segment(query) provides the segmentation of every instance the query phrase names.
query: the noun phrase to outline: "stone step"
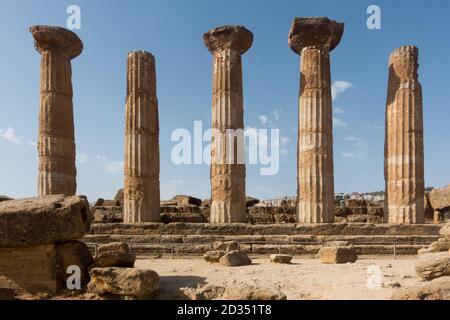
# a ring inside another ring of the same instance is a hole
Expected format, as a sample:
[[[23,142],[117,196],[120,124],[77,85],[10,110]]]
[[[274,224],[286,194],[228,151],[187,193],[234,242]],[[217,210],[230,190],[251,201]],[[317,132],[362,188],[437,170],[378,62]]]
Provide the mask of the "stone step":
[[[135,224],[113,223],[111,224],[92,224],[90,234],[93,235],[110,234],[121,235],[175,235],[179,236],[196,235],[209,235],[213,236],[224,235],[236,236],[237,235],[299,235],[318,236],[323,235],[327,236],[334,235],[359,235],[370,236],[377,235],[416,236],[420,235],[427,236],[437,236],[442,225],[436,224],[412,225],[375,224],[357,223],[312,224],[314,225],[291,224],[255,225],[238,223],[232,224],[183,223],[172,223],[168,224],[156,223],[141,223]]]
[[[175,244],[153,244],[131,243],[130,246],[134,254],[140,257],[146,257],[150,256],[161,255],[165,257],[170,256],[201,256],[206,252],[212,249],[212,244],[195,244],[191,243]],[[323,244],[289,244],[240,244],[241,250],[249,254],[258,255],[279,253],[297,255],[316,255],[323,246]],[[419,249],[426,247],[426,245],[402,244],[395,245],[393,244],[357,244],[353,246],[357,249],[358,254],[363,255],[416,255]],[[86,243],[93,253],[95,253],[97,244],[93,243]]]
[[[308,235],[214,235],[142,235],[104,234],[93,234],[84,236],[83,241],[87,243],[94,243],[101,244],[113,242],[125,242],[131,244],[165,244],[169,245],[184,244],[199,244],[210,245],[216,241],[234,241],[243,244],[321,244],[331,241],[347,241],[352,244],[380,244],[378,245],[408,244],[427,245],[439,239],[439,235],[377,235],[373,236],[365,235],[320,235],[316,236]]]

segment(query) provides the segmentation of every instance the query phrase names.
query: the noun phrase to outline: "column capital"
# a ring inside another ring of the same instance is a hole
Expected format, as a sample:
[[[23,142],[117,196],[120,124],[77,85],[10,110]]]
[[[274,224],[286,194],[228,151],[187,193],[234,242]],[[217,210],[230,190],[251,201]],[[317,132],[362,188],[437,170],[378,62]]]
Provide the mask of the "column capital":
[[[397,76],[393,78],[395,78],[400,82],[408,82],[412,80],[418,80],[418,69],[419,65],[418,63],[419,49],[414,46],[402,46],[393,51],[389,58],[389,67],[390,73],[393,73],[392,76]]]
[[[42,54],[44,52],[60,52],[66,54],[71,59],[73,59],[80,55],[83,50],[83,44],[79,37],[74,33],[64,28],[51,26],[44,26],[38,25],[30,27],[30,31],[34,39],[34,44],[37,51]]]
[[[130,51],[128,54],[128,59],[135,57],[142,59],[149,63],[155,64],[155,59],[154,55],[146,51],[142,50],[133,50],[135,51]]]
[[[288,42],[291,49],[296,53],[300,55],[303,49],[309,47],[315,47],[321,49],[327,49],[331,51],[338,45],[342,37],[344,29],[344,23],[339,23],[333,20],[331,20],[325,17],[303,17],[299,18],[295,18],[293,22],[289,33]]]
[[[204,34],[204,42],[209,51],[213,54],[222,50],[227,49],[235,50],[241,54],[243,54],[252,46],[253,40],[253,34],[249,30],[242,26],[232,25],[226,25],[211,30]]]

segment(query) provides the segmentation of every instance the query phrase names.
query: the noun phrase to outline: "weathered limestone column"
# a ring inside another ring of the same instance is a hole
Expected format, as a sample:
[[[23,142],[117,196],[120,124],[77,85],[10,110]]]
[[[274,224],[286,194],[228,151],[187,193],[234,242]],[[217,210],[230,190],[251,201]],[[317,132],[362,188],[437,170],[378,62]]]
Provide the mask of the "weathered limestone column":
[[[389,61],[389,76],[386,113],[385,151],[386,215],[389,223],[397,223],[416,224],[425,223],[424,206],[424,158],[422,89],[418,79],[418,49],[413,46],[405,46],[395,50],[391,55]]]
[[[159,127],[158,104],[156,92],[156,82],[155,59],[150,53],[142,51],[135,51],[128,54],[127,80],[126,120],[125,131],[125,148],[124,171],[125,175],[124,192],[124,222],[128,223],[143,222],[160,222],[160,186]]]
[[[299,102],[298,161],[298,182],[297,217],[299,223],[334,223],[334,187],[332,115],[331,81],[330,70],[330,53],[339,43],[343,34],[344,24],[322,18],[296,18],[293,23],[289,35],[289,45],[293,51],[301,56],[301,82]]]
[[[243,156],[244,148],[244,138],[242,70],[241,56],[251,47],[253,40],[253,34],[242,26],[224,26],[212,30],[204,35],[204,42],[208,49],[214,56],[213,90],[212,109],[212,128],[217,132],[212,136],[211,169],[211,187],[212,197],[210,223],[222,223],[245,222],[246,199],[245,182],[245,162],[239,155]],[[235,145],[234,151],[227,147],[232,140]]]
[[[76,154],[74,137],[73,96],[71,77],[71,60],[80,55],[83,49],[83,44],[76,34],[63,28],[46,26],[34,26],[29,29],[35,41],[35,48],[42,56],[41,65],[39,127],[38,147],[39,159],[38,196],[61,194],[73,196],[76,192],[76,169],[75,160]]]

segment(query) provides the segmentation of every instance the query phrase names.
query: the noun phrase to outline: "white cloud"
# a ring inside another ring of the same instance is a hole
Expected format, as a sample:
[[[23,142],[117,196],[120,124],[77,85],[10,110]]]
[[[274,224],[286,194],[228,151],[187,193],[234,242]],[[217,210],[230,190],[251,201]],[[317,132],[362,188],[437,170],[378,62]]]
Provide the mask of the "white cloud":
[[[338,118],[334,117],[333,118],[333,126],[337,128],[339,127],[340,128],[347,128],[348,124],[342,120]]]
[[[88,161],[88,156],[84,154],[82,154],[80,153],[76,155],[76,161],[77,161],[82,164]]]
[[[343,114],[345,111],[341,108],[337,107],[333,107],[333,112],[336,114]]]
[[[278,109],[273,110],[272,114],[273,114],[275,121],[279,121],[280,119],[280,113],[281,113],[283,109],[282,108],[278,108]]]
[[[339,97],[339,95],[343,93],[349,89],[354,88],[353,84],[349,82],[345,81],[334,81],[332,85],[331,92],[332,90],[332,99],[335,100]]]
[[[344,136],[344,141],[346,141],[352,143],[355,147],[360,148],[366,148],[367,146],[367,144],[363,138],[352,136],[346,136],[345,138]]]
[[[346,136],[342,139],[350,146],[352,150],[350,151],[344,151],[341,153],[341,157],[344,158],[362,159],[366,158],[367,154],[367,150],[368,146],[366,142],[363,138],[352,136]]]
[[[266,115],[259,115],[258,117],[262,125],[265,126],[271,123],[271,122]]]
[[[356,150],[351,152],[345,151],[344,150],[341,154],[341,157],[343,158],[360,159],[364,159],[366,156],[367,154],[368,153],[362,150]]]
[[[6,140],[14,144],[22,146],[22,142],[21,139],[16,136],[15,131],[12,127],[8,127],[6,130],[0,129],[0,136]]]
[[[124,162],[122,161],[111,161],[105,156],[97,155],[96,158],[98,163],[102,166],[108,171],[112,174],[115,175],[122,174],[123,172]]]

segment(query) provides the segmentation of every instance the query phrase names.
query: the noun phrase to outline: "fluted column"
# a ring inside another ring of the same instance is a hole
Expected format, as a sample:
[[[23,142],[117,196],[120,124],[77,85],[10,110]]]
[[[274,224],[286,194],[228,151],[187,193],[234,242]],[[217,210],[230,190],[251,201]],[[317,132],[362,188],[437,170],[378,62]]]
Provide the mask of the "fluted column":
[[[241,55],[251,47],[253,39],[253,34],[242,26],[224,26],[212,30],[204,35],[204,43],[214,56],[213,78],[212,119],[212,127],[215,132],[212,138],[211,173],[211,195],[212,201],[211,206],[210,223],[216,223],[245,222],[246,199],[245,182],[245,164],[243,160],[244,148],[244,138],[242,70],[242,64]],[[229,146],[234,143],[233,151]]]
[[[38,196],[61,194],[73,196],[76,192],[76,168],[75,161],[76,153],[74,137],[73,96],[71,77],[71,60],[77,57],[83,51],[83,44],[76,34],[63,28],[46,26],[34,26],[29,29],[33,36],[36,50],[41,54],[40,97],[38,144],[39,161]]]
[[[413,46],[406,46],[396,49],[391,55],[389,61],[389,76],[386,115],[385,159],[386,204],[385,213],[389,223],[400,223],[413,224],[425,222],[424,209],[424,158],[422,89],[418,79],[418,49]]]
[[[299,101],[298,144],[298,180],[297,217],[299,223],[334,223],[334,193],[332,111],[330,65],[330,53],[339,43],[343,33],[344,25],[325,18],[295,18],[289,34],[289,44],[292,50],[301,56],[301,83]]]
[[[159,127],[158,104],[156,92],[156,82],[155,59],[150,53],[142,51],[135,51],[128,54],[127,71],[127,91],[125,137],[125,148],[124,171],[125,175],[124,200],[124,222],[130,223],[143,222],[160,222],[160,182],[159,178],[160,170],[159,145]]]

